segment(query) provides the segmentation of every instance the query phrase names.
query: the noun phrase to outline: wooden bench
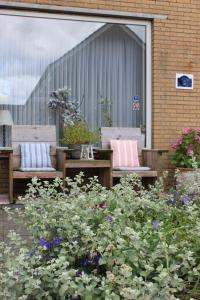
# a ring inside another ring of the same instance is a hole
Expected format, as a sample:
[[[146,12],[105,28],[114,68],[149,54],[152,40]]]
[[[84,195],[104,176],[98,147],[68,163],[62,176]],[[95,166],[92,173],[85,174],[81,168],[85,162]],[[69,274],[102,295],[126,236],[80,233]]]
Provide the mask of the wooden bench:
[[[59,170],[57,167],[62,164],[58,164],[58,158],[56,152],[56,126],[43,126],[21,125],[14,125],[12,128],[12,138],[13,158],[13,181],[17,181],[16,188],[20,185],[18,180],[29,180],[33,178],[33,177],[37,177],[43,179],[48,179],[63,178],[63,169]],[[51,157],[52,167],[56,169],[56,171],[42,171],[44,172],[38,171],[31,172],[29,171],[20,171],[19,169],[21,165],[20,148],[20,143],[47,143],[51,145],[50,156]]]
[[[141,167],[149,167],[149,170],[144,170],[139,168],[136,170],[112,170],[112,177],[113,181],[123,176],[127,176],[129,174],[135,173],[146,180],[144,180],[145,184],[154,183],[157,178],[158,174],[157,167],[158,167],[159,157],[164,153],[168,152],[168,150],[154,149],[147,149],[143,148],[144,146],[144,137],[141,132],[140,128],[136,128],[114,127],[101,127],[101,140],[103,149],[110,149],[110,139],[134,140],[138,140],[138,152],[140,164]]]

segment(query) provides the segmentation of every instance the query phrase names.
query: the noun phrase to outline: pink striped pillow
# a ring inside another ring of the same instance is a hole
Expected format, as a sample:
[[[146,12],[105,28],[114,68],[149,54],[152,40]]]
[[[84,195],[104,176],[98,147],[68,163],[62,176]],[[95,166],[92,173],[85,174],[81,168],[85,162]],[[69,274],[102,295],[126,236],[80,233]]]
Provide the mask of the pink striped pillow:
[[[137,144],[137,140],[111,140],[110,142],[111,148],[113,151],[113,168],[124,167],[139,167],[138,153]]]

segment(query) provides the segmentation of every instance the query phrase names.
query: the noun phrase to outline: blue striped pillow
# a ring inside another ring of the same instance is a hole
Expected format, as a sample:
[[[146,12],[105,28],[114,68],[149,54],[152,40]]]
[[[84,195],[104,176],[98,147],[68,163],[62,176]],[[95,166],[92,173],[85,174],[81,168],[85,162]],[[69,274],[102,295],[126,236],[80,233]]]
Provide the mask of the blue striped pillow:
[[[50,155],[50,144],[40,143],[31,143],[33,144],[27,143],[22,143],[24,144],[20,144],[21,148],[21,168],[52,168],[51,160]]]

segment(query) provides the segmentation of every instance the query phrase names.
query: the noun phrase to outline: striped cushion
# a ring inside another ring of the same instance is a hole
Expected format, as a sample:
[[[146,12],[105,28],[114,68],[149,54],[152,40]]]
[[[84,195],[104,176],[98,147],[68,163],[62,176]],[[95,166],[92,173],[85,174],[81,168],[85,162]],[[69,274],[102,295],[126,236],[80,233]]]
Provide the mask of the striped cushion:
[[[21,148],[21,169],[26,168],[52,168],[50,156],[50,144],[38,143],[31,143],[33,144],[26,143],[22,143],[24,144],[20,144]]]
[[[113,168],[117,168],[121,167],[125,168],[126,167],[132,168],[130,167],[139,167],[139,163],[137,145],[137,140],[110,140],[111,148],[113,151]]]

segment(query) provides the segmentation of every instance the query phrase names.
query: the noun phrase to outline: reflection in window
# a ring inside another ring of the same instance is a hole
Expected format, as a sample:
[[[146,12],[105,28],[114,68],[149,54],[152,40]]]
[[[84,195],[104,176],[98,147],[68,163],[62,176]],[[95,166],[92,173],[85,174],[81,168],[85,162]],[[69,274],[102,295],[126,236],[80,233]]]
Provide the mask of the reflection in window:
[[[0,15],[0,33],[1,37],[0,52],[0,109],[10,109],[15,124],[56,124],[59,128],[59,120],[53,111],[48,108],[49,96],[51,92],[60,88],[67,87],[71,89],[71,98],[79,103],[81,111],[91,128],[95,128],[106,125],[103,116],[101,99],[107,99],[110,104],[109,110],[113,126],[138,127],[145,124],[145,55],[146,47],[145,26],[139,25],[130,25],[77,21]]]

